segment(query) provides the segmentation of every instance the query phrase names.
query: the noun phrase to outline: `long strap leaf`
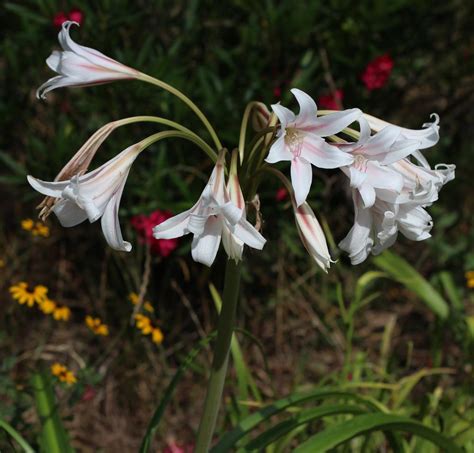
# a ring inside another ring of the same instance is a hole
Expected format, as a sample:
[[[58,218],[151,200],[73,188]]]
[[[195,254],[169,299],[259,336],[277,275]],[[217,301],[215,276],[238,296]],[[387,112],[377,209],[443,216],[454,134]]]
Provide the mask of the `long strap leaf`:
[[[6,422],[2,420],[0,420],[0,428],[2,428],[18,443],[25,453],[35,453],[33,449],[28,443],[11,425]]]
[[[459,447],[448,438],[434,430],[418,422],[405,417],[389,414],[374,413],[356,416],[352,419],[332,426],[317,434],[309,439],[294,450],[295,453],[311,453],[318,452],[322,453],[334,448],[346,442],[355,437],[375,431],[401,431],[408,432],[426,439],[430,441],[444,451],[451,453],[463,453],[463,449]]]
[[[233,430],[225,434],[216,446],[211,449],[211,453],[226,453],[232,450],[237,441],[238,441],[247,434],[259,424],[276,414],[281,412],[292,406],[294,406],[308,402],[308,401],[333,397],[346,398],[361,402],[369,408],[379,410],[380,408],[370,400],[361,396],[348,392],[341,391],[334,389],[319,389],[314,391],[302,394],[294,394],[288,397],[276,401],[272,404],[263,408],[242,420]]]
[[[171,399],[173,393],[183,374],[189,367],[200,352],[215,338],[216,333],[215,331],[199,342],[199,344],[189,352],[185,359],[176,372],[165,391],[163,396],[148,425],[147,429],[140,448],[140,453],[147,453],[149,450],[157,429],[167,405]]]

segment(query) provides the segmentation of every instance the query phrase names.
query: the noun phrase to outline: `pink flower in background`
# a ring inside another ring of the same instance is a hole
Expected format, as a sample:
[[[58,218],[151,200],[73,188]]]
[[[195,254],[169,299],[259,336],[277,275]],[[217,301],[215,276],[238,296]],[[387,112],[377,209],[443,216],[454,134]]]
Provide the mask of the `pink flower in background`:
[[[391,57],[387,54],[385,54],[376,58],[370,62],[365,69],[361,77],[362,80],[368,90],[372,90],[382,88],[387,82],[393,68],[394,63]]]
[[[286,188],[284,187],[280,187],[277,191],[275,195],[275,199],[277,202],[281,202],[285,201],[288,197],[288,192]]]
[[[344,95],[343,90],[339,89],[333,93],[321,96],[318,100],[318,103],[321,108],[332,110],[341,110],[341,105]]]
[[[53,18],[53,26],[58,29],[60,29],[63,23],[67,21],[68,19],[67,15],[64,12],[60,11],[55,14]]]
[[[69,20],[75,22],[80,25],[82,25],[84,18],[84,12],[78,8],[72,8],[67,15],[62,11],[56,13],[53,18],[53,24],[55,28],[60,29],[63,23]]]
[[[84,20],[84,12],[78,8],[74,8],[72,9],[71,9],[68,15],[68,19],[79,24],[81,26]]]
[[[169,256],[177,247],[178,243],[178,238],[168,239],[155,239],[153,236],[153,227],[172,217],[172,213],[168,211],[164,211],[156,210],[147,216],[142,214],[132,217],[131,222],[132,225],[137,232],[143,243],[150,245],[151,250],[154,254],[165,257]]]

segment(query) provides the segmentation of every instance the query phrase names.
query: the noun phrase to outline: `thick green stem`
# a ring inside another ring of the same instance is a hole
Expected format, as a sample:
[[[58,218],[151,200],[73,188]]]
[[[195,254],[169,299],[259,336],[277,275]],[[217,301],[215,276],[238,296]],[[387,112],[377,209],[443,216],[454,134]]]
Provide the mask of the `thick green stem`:
[[[232,260],[228,260],[226,267],[222,309],[221,310],[218,322],[217,335],[214,347],[214,356],[207,391],[206,398],[198,432],[196,443],[195,453],[207,453],[211,444],[222,396],[225,379],[227,371],[229,352],[234,325],[240,285],[241,266],[241,262],[236,263]]]

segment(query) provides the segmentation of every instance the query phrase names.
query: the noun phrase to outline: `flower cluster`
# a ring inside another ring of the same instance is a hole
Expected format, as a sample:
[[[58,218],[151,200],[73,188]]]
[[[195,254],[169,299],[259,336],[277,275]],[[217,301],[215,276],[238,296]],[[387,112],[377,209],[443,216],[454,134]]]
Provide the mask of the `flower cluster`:
[[[168,212],[156,211],[148,216],[135,216],[131,222],[144,242],[157,254],[167,257],[177,244],[175,239],[188,234],[192,235],[191,253],[194,260],[211,267],[222,243],[229,258],[237,261],[242,259],[244,245],[260,251],[267,241],[259,231],[262,224],[257,190],[265,175],[273,175],[281,180],[291,201],[298,232],[305,248],[318,265],[326,272],[332,262],[323,230],[307,200],[313,180],[313,167],[321,169],[339,169],[346,179],[352,196],[355,214],[355,223],[339,246],[349,254],[352,264],[362,263],[370,253],[377,254],[393,244],[399,232],[411,240],[420,241],[429,237],[433,222],[426,208],[436,201],[441,188],[454,177],[454,165],[439,164],[432,168],[422,154],[423,150],[435,145],[439,139],[439,120],[438,116],[418,130],[407,129],[388,123],[364,113],[358,108],[336,111],[318,111],[315,101],[306,93],[296,88],[291,90],[299,105],[298,115],[279,103],[272,105],[273,114],[260,102],[250,102],[244,113],[238,147],[232,151],[230,167],[226,160],[227,153],[206,117],[192,101],[176,89],[161,81],[122,64],[93,49],[79,45],[72,40],[69,33],[72,22],[65,22],[58,37],[63,51],[54,51],[46,62],[57,74],[38,89],[39,98],[55,88],[68,86],[75,87],[126,79],[135,79],[155,85],[175,95],[195,112],[214,140],[215,150],[201,137],[180,124],[163,118],[146,116],[134,117],[109,123],[95,133],[64,167],[52,183],[27,176],[31,186],[46,197],[41,205],[44,216],[53,211],[63,226],[72,227],[86,220],[94,222],[100,219],[106,241],[114,250],[131,251],[131,244],[123,239],[118,217],[120,199],[132,164],[144,149],[163,138],[176,137],[191,141],[213,159],[215,165],[208,181],[196,203],[189,209],[172,217]],[[88,167],[98,148],[114,128],[137,121],[149,121],[168,126],[170,130],[157,133],[129,147],[101,166],[89,172]],[[361,77],[369,90],[378,89],[388,81],[394,63],[389,55],[382,55],[369,64]],[[321,99],[324,106],[339,109],[344,93],[336,91],[331,98]],[[281,162],[290,162],[291,184],[282,172],[271,165]],[[246,129],[251,120],[258,133],[246,149]],[[247,205],[244,193],[255,210],[256,226],[247,221]],[[99,330],[103,324],[90,318],[90,328]],[[140,317],[140,323],[145,327],[146,321]],[[243,189],[239,181],[243,177]]]
[[[85,323],[90,330],[96,335],[101,336],[108,336],[109,334],[109,329],[107,325],[101,321],[101,319],[97,317],[93,317],[89,315],[87,315],[85,319]]]
[[[51,367],[51,374],[57,378],[60,382],[64,382],[68,385],[72,385],[76,383],[77,379],[73,372],[69,370],[66,366],[56,362]]]
[[[156,239],[153,235],[153,227],[160,224],[172,216],[171,212],[156,210],[147,216],[142,214],[132,217],[131,222],[132,225],[137,232],[141,241],[142,242],[150,246],[150,251],[158,256],[167,257],[178,247],[178,241],[176,238],[166,239]]]
[[[150,318],[144,315],[140,314],[136,314],[135,317],[136,326],[145,336],[150,335],[152,340],[155,344],[161,344],[164,338],[163,334],[160,328],[154,325],[153,324]]]
[[[25,219],[21,221],[21,226],[23,230],[31,232],[32,236],[36,237],[38,236],[45,237],[49,237],[50,233],[49,227],[42,222],[39,221],[35,222],[31,219]]]

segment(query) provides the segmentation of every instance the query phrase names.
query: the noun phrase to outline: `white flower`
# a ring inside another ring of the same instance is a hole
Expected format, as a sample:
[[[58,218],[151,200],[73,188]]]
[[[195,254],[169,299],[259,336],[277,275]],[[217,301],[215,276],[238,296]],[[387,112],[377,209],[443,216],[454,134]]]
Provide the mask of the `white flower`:
[[[101,218],[101,222],[103,233],[108,244],[115,250],[131,251],[131,244],[123,240],[118,217],[118,211],[121,197],[131,165],[143,148],[138,143],[126,149],[100,167],[81,176],[74,176],[70,180],[50,182],[39,180],[29,175],[27,180],[33,188],[44,195],[58,199],[52,209],[63,227],[73,227],[87,219],[92,223]]]
[[[45,98],[46,93],[59,87],[72,86],[86,86],[108,82],[121,79],[129,79],[137,77],[139,72],[112,59],[94,49],[79,45],[72,40],[69,34],[69,30],[72,24],[80,25],[75,22],[67,21],[63,24],[58,36],[59,42],[63,50],[61,51],[53,51],[46,61],[48,66],[59,75],[48,80],[37,89],[37,97]]]
[[[223,160],[224,154],[222,153],[205,188],[196,204],[190,209],[171,218],[153,228],[153,234],[156,239],[169,239],[183,236],[189,233],[193,234],[192,249],[192,257],[196,261],[211,267],[215,259],[223,235],[231,235],[235,239],[253,248],[261,250],[266,241],[263,237],[245,218],[244,209],[238,207],[231,201],[225,185]],[[240,248],[226,250],[232,259],[240,259]],[[224,247],[228,248],[230,244],[227,237]]]
[[[410,240],[421,241],[431,237],[430,232],[433,225],[431,217],[421,205],[412,202],[401,204],[389,203],[377,198],[372,207],[365,208],[359,193],[354,190],[353,195],[355,215],[355,222],[348,234],[339,244],[340,248],[348,253],[353,265],[363,262],[370,253],[376,255],[392,245],[396,241],[399,231]]]
[[[272,105],[272,109],[278,117],[280,122],[280,128],[277,135],[277,139],[273,144],[266,159],[267,163],[275,163],[281,161],[291,161],[291,179],[297,205],[299,206],[305,201],[310,189],[312,180],[312,165],[321,168],[336,168],[349,165],[354,161],[352,156],[325,142],[324,137],[336,134],[358,119],[363,113],[358,109],[352,109],[317,117],[317,107],[313,99],[301,90],[293,89],[291,91],[297,100],[300,107],[299,115],[295,115],[292,111],[278,104]]]
[[[301,240],[304,246],[310,255],[322,269],[326,272],[332,262],[324,233],[311,207],[305,202],[297,207],[295,201],[292,197],[292,201],[297,229]]]
[[[420,141],[401,138],[400,128],[389,126],[384,127],[381,131],[372,136],[364,117],[359,120],[361,127],[361,137],[358,143],[340,146],[354,156],[354,162],[349,166],[340,168],[350,179],[351,187],[357,189],[366,208],[372,206],[375,202],[375,189],[383,189],[399,194],[404,186],[403,176],[389,165],[400,160],[416,151],[419,147]]]

